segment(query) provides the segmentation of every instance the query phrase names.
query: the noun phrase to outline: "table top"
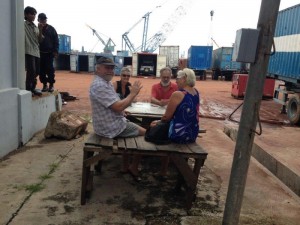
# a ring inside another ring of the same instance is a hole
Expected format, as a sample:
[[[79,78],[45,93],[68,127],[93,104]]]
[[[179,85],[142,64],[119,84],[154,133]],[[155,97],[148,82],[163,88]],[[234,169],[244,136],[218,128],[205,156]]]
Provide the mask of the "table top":
[[[159,106],[151,103],[145,102],[135,102],[137,103],[132,103],[132,105],[128,107],[127,107],[125,111],[132,115],[144,117],[159,117],[159,118],[163,116],[166,110],[166,107]]]

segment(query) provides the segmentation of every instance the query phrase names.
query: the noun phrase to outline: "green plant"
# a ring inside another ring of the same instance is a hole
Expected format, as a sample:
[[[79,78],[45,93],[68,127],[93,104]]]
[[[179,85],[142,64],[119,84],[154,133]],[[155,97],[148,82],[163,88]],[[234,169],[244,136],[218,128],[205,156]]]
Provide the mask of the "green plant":
[[[40,191],[46,187],[41,183],[37,183],[35,184],[25,185],[25,190],[30,192],[33,193]]]

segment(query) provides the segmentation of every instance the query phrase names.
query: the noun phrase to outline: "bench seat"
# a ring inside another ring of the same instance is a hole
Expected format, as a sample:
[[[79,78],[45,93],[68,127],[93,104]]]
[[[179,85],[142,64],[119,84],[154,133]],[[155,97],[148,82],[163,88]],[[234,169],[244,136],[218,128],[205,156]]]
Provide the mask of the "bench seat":
[[[204,151],[200,145],[196,143],[188,144],[180,144],[172,143],[164,145],[157,145],[145,141],[143,136],[128,138],[124,138],[112,139],[99,136],[93,133],[88,138],[84,145],[83,152],[82,182],[81,193],[81,203],[83,206],[86,202],[86,198],[92,190],[93,178],[93,174],[91,170],[91,165],[97,164],[101,165],[101,161],[113,154],[145,155],[152,156],[168,156],[179,171],[179,175],[177,185],[179,187],[185,184],[187,188],[187,209],[191,208],[201,167],[204,165],[205,160],[207,157],[207,152]],[[188,165],[188,159],[192,157],[195,161],[193,168]]]

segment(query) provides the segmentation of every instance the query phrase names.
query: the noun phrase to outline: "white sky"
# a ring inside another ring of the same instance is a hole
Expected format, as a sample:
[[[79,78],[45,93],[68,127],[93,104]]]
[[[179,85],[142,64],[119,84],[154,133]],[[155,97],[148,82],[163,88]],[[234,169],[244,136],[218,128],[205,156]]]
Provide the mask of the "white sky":
[[[122,34],[126,32],[148,12],[152,12],[149,18],[148,38],[154,35],[170,17],[178,6],[182,3],[182,0],[109,0],[105,1],[97,0],[50,0],[46,1],[36,0],[24,0],[24,7],[31,6],[35,8],[38,13],[44,12],[48,18],[48,24],[54,26],[59,34],[65,34],[71,36],[71,48],[80,51],[83,45],[85,51],[102,52],[104,46],[99,42],[97,37],[92,34],[92,30],[85,25],[86,23],[96,30],[105,41],[110,37],[116,44],[115,50],[122,50]],[[243,28],[256,28],[261,4],[261,0],[192,0],[193,2],[186,15],[182,17],[173,31],[162,45],[180,45],[180,53],[186,57],[188,49],[191,45],[206,45],[211,43],[210,37],[212,37],[220,47],[225,47],[232,46],[235,39],[236,30]],[[136,27],[131,30],[128,36],[136,48],[141,45],[144,21],[142,20]],[[281,10],[294,5],[299,4],[299,0],[281,0],[280,9]],[[214,10],[214,14],[212,22],[211,22],[210,10]],[[218,47],[214,43],[214,49]],[[155,9],[159,5],[162,7]]]

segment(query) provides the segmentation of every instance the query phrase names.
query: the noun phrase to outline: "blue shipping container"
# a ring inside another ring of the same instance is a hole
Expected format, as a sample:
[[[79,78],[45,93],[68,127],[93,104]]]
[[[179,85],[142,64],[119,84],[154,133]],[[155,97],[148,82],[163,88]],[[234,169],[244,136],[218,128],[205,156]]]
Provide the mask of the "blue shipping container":
[[[212,46],[192,46],[188,49],[188,53],[187,64],[188,68],[195,70],[206,70],[211,68],[212,58]]]
[[[241,63],[232,61],[232,59],[233,47],[223,47],[213,50],[213,59],[212,65],[213,69],[228,70],[236,71],[241,69]]]
[[[58,35],[59,41],[59,53],[64,53],[64,54],[68,53],[68,55],[71,51],[71,37],[67,35],[61,34]]]
[[[129,51],[127,50],[123,50],[121,51],[117,51],[117,56],[125,56],[123,57],[128,56],[129,56]]]
[[[275,46],[276,51],[274,55],[270,56],[269,66],[268,70],[269,76],[274,77],[278,79],[295,83],[300,80],[300,29],[300,4],[294,6],[281,11],[279,11],[276,26],[274,38]]]
[[[124,64],[124,57],[122,56],[115,56],[114,63],[115,61],[116,66],[114,70],[115,75],[120,75],[120,72]]]

